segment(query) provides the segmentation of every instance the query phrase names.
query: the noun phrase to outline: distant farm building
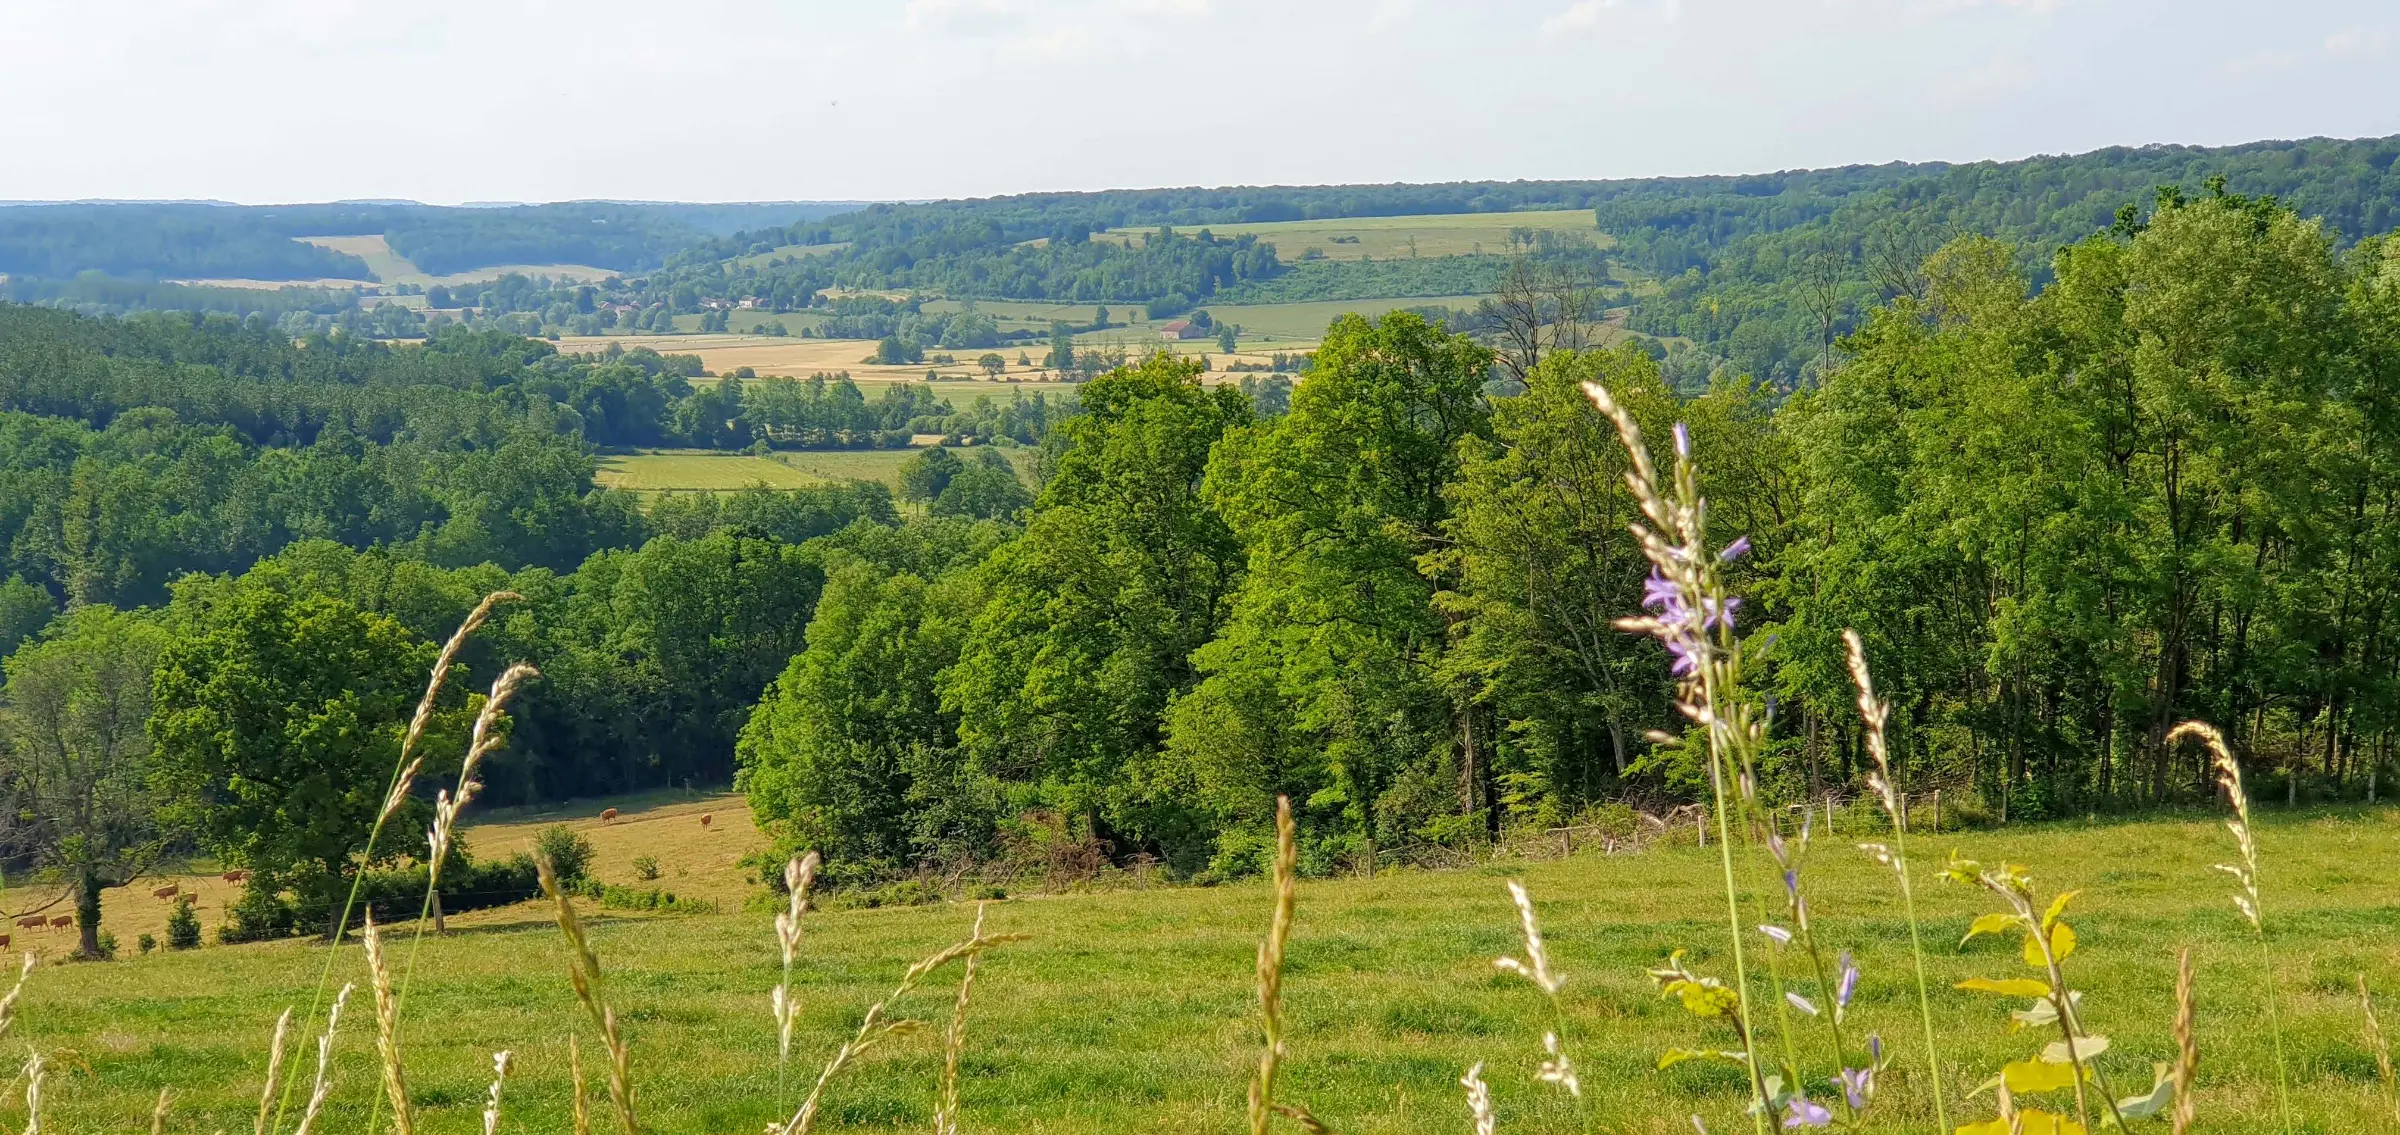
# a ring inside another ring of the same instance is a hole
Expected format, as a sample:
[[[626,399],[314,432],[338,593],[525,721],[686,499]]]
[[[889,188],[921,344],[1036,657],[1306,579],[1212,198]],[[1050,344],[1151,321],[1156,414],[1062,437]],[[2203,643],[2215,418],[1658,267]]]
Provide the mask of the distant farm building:
[[[1159,331],[1164,340],[1175,341],[1198,339],[1206,337],[1206,333],[1188,319],[1179,319],[1164,324]]]

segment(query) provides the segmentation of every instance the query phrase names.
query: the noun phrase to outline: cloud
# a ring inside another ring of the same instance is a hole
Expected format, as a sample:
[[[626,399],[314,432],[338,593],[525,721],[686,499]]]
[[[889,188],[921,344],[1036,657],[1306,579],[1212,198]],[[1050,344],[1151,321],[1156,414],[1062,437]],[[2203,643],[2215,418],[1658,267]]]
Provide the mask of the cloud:
[[[2350,60],[2375,59],[2383,57],[2392,45],[2395,36],[2390,28],[2366,28],[2354,26],[2340,30],[2328,36],[2324,43],[2324,51],[2332,58]]]
[[[1936,83],[1936,93],[1946,100],[1960,102],[1980,101],[2015,91],[2028,85],[2033,79],[2033,70],[2022,55],[2011,49],[2003,48],[1992,55],[1983,65],[1944,77]]]
[[[1622,0],[1578,0],[1574,4],[1544,20],[1540,27],[1540,33],[1546,36],[1587,33],[1598,26],[1605,11],[1622,6]],[[1657,5],[1661,22],[1674,23],[1681,14],[1682,0],[1661,0]]]
[[[904,10],[904,23],[909,30],[976,38],[1009,35],[1021,30],[1027,25],[1027,13],[1015,4],[1002,0],[910,0]]]

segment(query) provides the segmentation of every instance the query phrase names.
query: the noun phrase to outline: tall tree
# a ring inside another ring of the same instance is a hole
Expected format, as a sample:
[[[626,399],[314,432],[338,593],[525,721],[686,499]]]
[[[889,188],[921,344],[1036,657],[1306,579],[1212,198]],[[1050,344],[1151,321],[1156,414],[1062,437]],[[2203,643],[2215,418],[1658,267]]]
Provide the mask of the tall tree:
[[[1460,442],[1490,433],[1483,391],[1493,355],[1466,337],[1447,334],[1402,311],[1372,323],[1352,315],[1333,324],[1286,416],[1229,435],[1213,454],[1203,493],[1248,547],[1248,567],[1225,634],[1197,654],[1205,680],[1175,708],[1170,741],[1177,752],[1211,748],[1207,732],[1261,711],[1288,717],[1320,753],[1313,801],[1339,807],[1357,860],[1372,866],[1381,836],[1412,834],[1447,807],[1456,716],[1432,680],[1448,633],[1434,603],[1439,563],[1422,558],[1439,546],[1452,507],[1444,488],[1456,477]],[[1263,703],[1234,688],[1242,675],[1273,673],[1281,704]],[[1229,820],[1252,825],[1270,801],[1259,798]],[[1271,723],[1250,720],[1238,728],[1254,735],[1273,731]]]
[[[167,843],[168,831],[160,822],[161,803],[153,782],[153,749],[145,727],[151,711],[152,672],[167,637],[151,618],[95,606],[72,612],[50,633],[8,658],[0,724],[15,809],[28,828],[23,834],[37,860],[57,870],[67,881],[79,930],[79,955],[95,960],[101,956],[101,891],[128,884],[150,868]]]

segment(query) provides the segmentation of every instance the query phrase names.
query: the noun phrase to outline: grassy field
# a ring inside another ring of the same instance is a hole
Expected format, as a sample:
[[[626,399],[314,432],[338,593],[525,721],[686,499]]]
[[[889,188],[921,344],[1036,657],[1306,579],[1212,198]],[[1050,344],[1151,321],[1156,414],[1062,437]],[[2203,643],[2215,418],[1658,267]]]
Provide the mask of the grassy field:
[[[734,491],[761,484],[771,488],[799,488],[825,480],[769,458],[707,451],[672,451],[602,457],[597,481],[604,486],[636,492],[687,491]]]
[[[1523,950],[1503,880],[1522,877],[1536,898],[1554,965],[1566,974],[1567,1034],[1597,1130],[1639,1135],[1689,1132],[1696,1113],[1717,1133],[1743,1130],[1738,1075],[1722,1066],[1653,1067],[1665,1047],[1729,1042],[1656,995],[1642,971],[1681,946],[1704,973],[1727,970],[1714,855],[1684,843],[1647,852],[1303,882],[1286,975],[1289,1051],[1285,1092],[1344,1132],[1454,1132],[1467,1128],[1455,1080],[1469,1063],[1485,1062],[1505,1132],[1582,1130],[1557,1094],[1530,1081],[1548,1015],[1530,985],[1493,970],[1491,958]],[[2192,946],[2199,966],[2202,1132],[2270,1130],[2275,1080],[2259,993],[2271,979],[2281,998],[2303,1132],[2390,1132],[2351,984],[2359,972],[2387,995],[2400,988],[2394,813],[2350,811],[2262,822],[2270,961],[2262,963],[2211,864],[2234,854],[2214,817],[2039,826],[1918,840],[1926,866],[1944,850],[2030,864],[2044,889],[2078,888],[2082,948],[2070,963],[2091,1028],[2116,1040],[2104,1063],[2124,1093],[2149,1084],[2150,1062],[2171,1054],[2173,951]],[[989,929],[1032,936],[992,954],[980,971],[962,1074],[968,1132],[1225,1132],[1240,1129],[1244,1083],[1257,1054],[1251,964],[1271,894],[1258,884],[1015,896],[990,908]],[[757,840],[735,800],[682,798],[633,802],[615,825],[598,824],[599,801],[561,812],[599,844],[598,876],[620,882],[637,853],[659,857],[665,886],[726,901],[727,914],[671,917],[588,912],[613,1003],[627,1023],[644,1126],[659,1132],[753,1131],[782,1112],[910,961],[964,936],[973,911],[961,904],[811,913],[795,979],[802,1006],[792,1068],[780,1088],[765,992],[778,978],[769,916],[730,905],[747,887],[732,862]],[[177,1091],[169,1131],[235,1130],[250,1121],[274,1015],[309,1000],[325,951],[294,941],[36,970],[12,1036],[53,1058],[47,1119],[61,1131],[124,1128],[147,1114],[161,1085]],[[565,1038],[581,1031],[589,1072],[595,1043],[565,981],[566,954],[544,906],[529,904],[456,918],[450,938],[427,940],[405,1011],[404,1052],[426,1131],[471,1129],[495,1048],[517,1053],[503,1130],[564,1130],[568,1105]],[[1895,1050],[1871,1131],[1925,1131],[1932,1126],[1905,941],[1887,873],[1850,849],[1847,832],[1809,866],[1819,933],[1857,950],[1865,976],[1849,1027],[1879,1032]],[[1997,1067],[2041,1045],[2004,1028],[2012,1002],[1946,988],[1969,975],[2016,976],[2013,941],[1953,946],[1986,901],[1921,869],[1938,1032],[1946,1049],[1954,1123],[1992,1115],[1991,1097],[1964,1098]],[[938,1038],[918,1035],[873,1051],[831,1089],[826,1129],[925,1130],[939,1061]],[[363,992],[339,1043],[331,1129],[358,1130],[376,1083]],[[469,833],[479,852],[499,855],[549,817],[509,815]],[[952,989],[942,981],[894,1007],[902,1016],[946,1020]],[[355,947],[336,956],[336,980],[365,980]]]
[[[881,481],[898,488],[899,467],[919,450],[913,449],[778,451],[764,457],[703,451],[665,451],[603,457],[600,478],[602,485],[643,493],[703,491],[737,491],[762,482],[771,488],[792,488],[838,480]],[[1022,478],[1035,453],[1028,448],[1004,449]]]
[[[1587,233],[1603,248],[1614,242],[1596,230],[1592,210],[1543,211],[1400,216],[1177,227],[1177,232],[1189,234],[1205,229],[1220,237],[1251,235],[1276,247],[1280,259],[1292,263],[1312,248],[1332,260],[1387,259],[1506,253],[1513,229]],[[1140,241],[1152,228],[1123,228],[1093,238]]]

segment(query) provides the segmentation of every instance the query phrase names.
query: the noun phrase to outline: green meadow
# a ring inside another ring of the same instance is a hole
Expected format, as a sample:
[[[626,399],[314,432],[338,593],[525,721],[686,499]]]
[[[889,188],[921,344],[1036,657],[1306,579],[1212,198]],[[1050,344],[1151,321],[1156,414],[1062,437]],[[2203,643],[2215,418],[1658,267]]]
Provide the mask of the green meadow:
[[[1343,1132],[1467,1131],[1458,1076],[1482,1061],[1504,1132],[1610,1131],[1634,1135],[1748,1130],[1737,1071],[1693,1062],[1658,1072],[1658,1054],[1672,1046],[1726,1047],[1731,1037],[1658,997],[1644,971],[1680,947],[1704,974],[1729,972],[1716,855],[1682,833],[1646,851],[1302,881],[1285,979],[1289,1048],[1283,1092]],[[2012,1001],[1949,988],[1969,976],[2020,976],[2015,941],[1958,942],[1985,896],[1932,878],[1945,852],[2028,864],[2044,894],[2072,888],[2081,948],[2066,965],[2090,1029],[2115,1039],[2101,1063],[2123,1093],[2149,1086],[2152,1062],[2170,1058],[2175,951],[2191,947],[2197,962],[2200,1132],[2271,1131],[2275,1074],[2261,1001],[2270,982],[2281,999],[2299,1131],[2392,1132],[2353,986],[2360,973],[2387,998],[2400,991],[2400,910],[2392,890],[2400,825],[2388,810],[2265,815],[2261,828],[2268,941],[2262,958],[2213,864],[2236,854],[2215,816],[2018,826],[1991,833],[1917,835],[1919,892],[1953,1124],[1992,1117],[1994,1100],[1974,1087],[2050,1038],[2007,1029]],[[966,1132],[1228,1132],[1242,1129],[1245,1084],[1258,1054],[1252,962],[1272,901],[1265,884],[1141,887],[1117,877],[1106,888],[1047,895],[1030,879],[988,908],[988,931],[1029,936],[989,954],[977,975],[961,1072]],[[808,914],[794,979],[801,1007],[790,1069],[779,1072],[766,995],[780,974],[768,912],[641,917],[585,911],[630,1046],[641,1126],[657,1132],[751,1132],[782,1115],[910,962],[966,936],[975,911],[964,903],[838,910]],[[310,1003],[326,949],[293,941],[36,969],[10,1039],[53,1054],[45,1117],[62,1131],[125,1129],[148,1116],[161,1086],[174,1090],[168,1131],[245,1130],[253,1119],[275,1015]],[[568,1129],[567,1037],[581,1035],[596,1123],[613,1130],[592,1034],[567,983],[567,953],[548,906],[537,902],[456,919],[449,937],[426,939],[404,1010],[401,1045],[422,1131],[474,1129],[496,1048],[516,1053],[502,1131]],[[1852,848],[1865,827],[1820,841],[1806,870],[1820,936],[1856,950],[1865,977],[1846,1027],[1883,1036],[1894,1058],[1866,1130],[1926,1132],[1934,1128],[1906,938],[1889,874]],[[873,1050],[832,1085],[821,1130],[926,1131],[957,974],[953,967],[890,1011],[935,1027]],[[1555,968],[1565,973],[1566,1045],[1582,1074],[1585,1115],[1532,1077],[1548,1015],[1538,992],[1491,963],[1524,950],[1505,880],[1531,888]],[[377,1084],[364,968],[355,945],[335,956],[335,981],[360,981],[337,1040],[329,1131],[360,1131]],[[313,1025],[295,1027],[294,1064],[304,1095],[313,1057]],[[670,880],[693,852],[660,848]],[[1745,866],[1753,891],[1771,880]]]

